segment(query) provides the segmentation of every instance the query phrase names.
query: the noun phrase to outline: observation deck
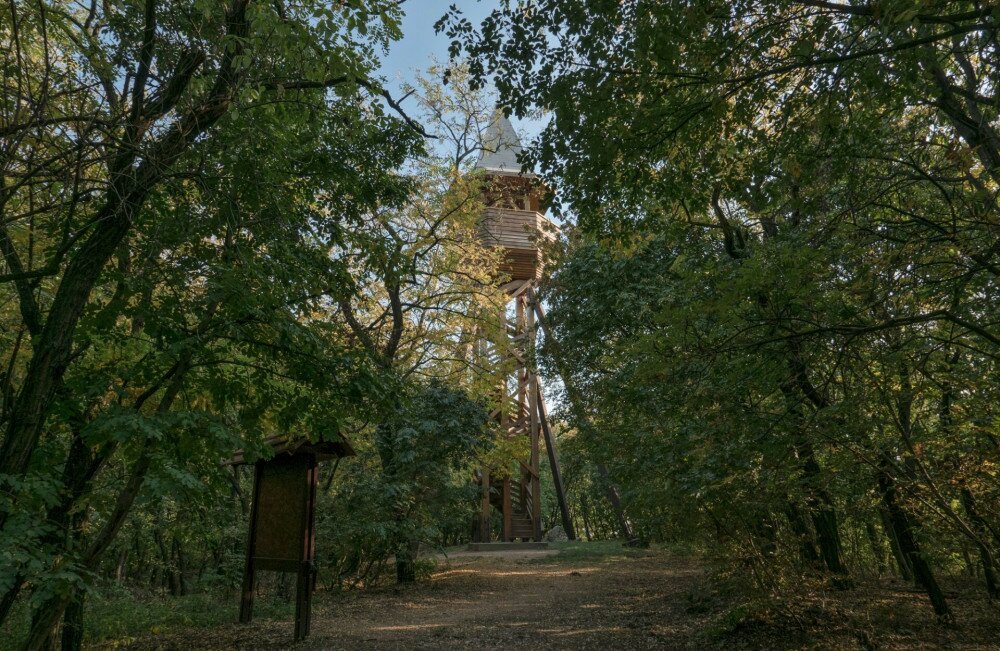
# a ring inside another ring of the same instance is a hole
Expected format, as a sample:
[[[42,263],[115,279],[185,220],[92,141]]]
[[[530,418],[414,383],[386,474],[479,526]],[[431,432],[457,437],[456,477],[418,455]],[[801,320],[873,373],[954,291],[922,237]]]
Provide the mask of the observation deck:
[[[506,254],[499,270],[510,276],[511,280],[530,280],[540,278],[544,267],[546,244],[557,240],[559,228],[539,211],[494,207],[487,207],[484,211],[480,227],[480,239],[486,246],[503,248]]]

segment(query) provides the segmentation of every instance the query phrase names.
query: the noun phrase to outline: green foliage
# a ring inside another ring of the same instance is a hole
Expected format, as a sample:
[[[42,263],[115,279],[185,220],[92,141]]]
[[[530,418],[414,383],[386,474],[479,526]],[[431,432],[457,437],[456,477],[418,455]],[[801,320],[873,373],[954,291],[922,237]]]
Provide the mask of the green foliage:
[[[385,112],[379,80],[371,78],[379,54],[399,33],[400,10],[395,2],[263,4],[238,0],[180,5],[157,2],[80,5],[63,2],[7,6],[0,35],[6,52],[0,107],[2,121],[0,319],[0,483],[0,588],[5,609],[13,597],[31,601],[41,625],[34,640],[56,626],[71,597],[91,588],[103,571],[182,594],[194,579],[232,584],[243,523],[238,501],[218,501],[230,489],[238,499],[247,489],[220,464],[239,448],[260,456],[264,437],[275,432],[302,432],[315,438],[332,435],[380,410],[394,381],[330,321],[328,308],[352,294],[351,267],[336,254],[364,214],[378,207],[398,208],[408,200],[416,184],[397,170],[424,148],[413,124]]]
[[[995,246],[1000,168],[993,11],[972,3],[939,3],[663,2],[504,2],[476,27],[455,10],[438,25],[453,39],[453,52],[470,54],[473,78],[496,83],[504,107],[519,115],[544,107],[552,117],[531,152],[578,226],[547,293],[554,341],[547,342],[547,365],[565,379],[574,436],[569,464],[605,463],[637,528],[656,539],[701,538],[764,587],[784,586],[783,575],[888,571],[888,549],[897,550],[901,574],[909,575],[909,558],[940,619],[950,619],[931,568],[958,571],[959,548],[979,555],[962,563],[983,572],[987,591],[997,596],[998,508],[995,370],[1000,343],[995,322],[999,248]]]
[[[88,602],[84,639],[86,644],[127,645],[141,638],[158,636],[173,631],[194,628],[207,628],[228,624],[238,617],[238,600],[233,592],[200,593],[181,597],[163,596],[141,592],[133,592],[111,586],[98,591]],[[294,605],[281,595],[266,595],[255,602],[255,615],[262,620],[294,616]],[[0,637],[0,651],[14,651],[21,648],[22,641],[16,633]],[[24,608],[13,614],[11,619],[26,631],[28,611]]]
[[[376,581],[389,556],[407,554],[413,544],[434,548],[442,540],[459,532],[464,536],[475,512],[478,489],[472,474],[482,454],[489,450],[493,437],[483,405],[468,398],[464,392],[433,382],[405,396],[398,410],[393,411],[377,428],[374,439],[359,446],[358,456],[342,469],[331,486],[334,493],[321,504],[317,526],[325,545],[318,545],[318,562],[327,572],[332,586],[346,580],[353,584]]]
[[[679,2],[504,1],[477,28],[454,8],[439,26],[470,61],[433,70],[411,88],[425,127],[400,112],[373,75],[381,53],[399,36],[402,7],[394,1],[267,3],[198,1],[180,5],[159,2],[11,4],[3,10],[0,109],[0,504],[0,619],[8,632],[36,620],[30,645],[41,646],[74,598],[91,597],[93,637],[133,635],[157,621],[203,623],[199,592],[232,590],[239,581],[252,480],[222,463],[241,447],[247,459],[266,458],[265,436],[278,432],[318,439],[349,434],[359,455],[324,471],[317,550],[325,584],[334,587],[375,582],[393,557],[400,581],[430,570],[416,550],[464,541],[476,506],[475,468],[504,468],[526,452],[488,425],[496,381],[477,342],[507,340],[495,316],[505,303],[495,271],[501,254],[479,242],[480,179],[469,171],[495,107],[481,85],[493,81],[504,109],[521,116],[544,110],[552,118],[528,155],[556,190],[568,245],[542,291],[550,314],[540,364],[566,390],[559,439],[575,521],[591,536],[705,549],[762,587],[781,591],[802,577],[847,588],[851,573],[912,575],[944,621],[951,616],[933,571],[979,573],[991,597],[1000,597],[1000,500],[997,403],[1000,145],[995,11],[975,3]],[[566,559],[601,560],[642,551],[564,545]],[[133,611],[130,596],[171,593],[160,614]],[[557,509],[548,483],[539,499],[547,515]],[[622,497],[624,514],[607,506],[607,494]]]

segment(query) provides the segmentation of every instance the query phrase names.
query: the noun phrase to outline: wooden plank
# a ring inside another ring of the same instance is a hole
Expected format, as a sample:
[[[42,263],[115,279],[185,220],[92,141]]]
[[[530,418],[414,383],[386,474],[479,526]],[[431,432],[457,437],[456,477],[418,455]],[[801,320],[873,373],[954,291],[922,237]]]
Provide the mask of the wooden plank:
[[[521,292],[526,291],[526,283],[524,280],[516,279],[500,285],[500,289],[506,293],[512,298],[520,294]]]
[[[316,492],[318,481],[318,469],[315,456],[310,456],[306,475],[307,489],[307,515],[303,533],[303,561],[299,568],[297,579],[294,640],[298,642],[309,636],[311,620],[311,601],[314,578],[315,536],[315,518]]]
[[[283,455],[259,464],[262,471],[256,492],[257,502],[254,554],[255,558],[284,559],[297,562],[307,561],[310,500],[309,496],[310,486],[308,482],[315,463],[313,455],[298,454],[290,457]]]
[[[504,261],[500,264],[499,271],[508,275],[512,278],[522,280],[533,280],[540,277],[543,267],[538,250],[511,249],[507,248]]]
[[[294,573],[298,571],[302,561],[288,559],[264,557],[256,557],[254,560],[254,568],[258,571],[266,571]]]
[[[517,393],[515,413],[520,414],[523,410],[526,394],[528,390],[527,381],[526,362],[522,356],[518,354],[519,364],[515,372],[517,380]],[[519,335],[525,332],[526,316],[526,306],[523,295],[516,300],[515,307],[516,320],[515,323],[515,332]],[[515,355],[519,351],[515,348]]]
[[[542,240],[554,241],[558,236],[559,228],[540,213],[532,211],[505,209],[490,207],[485,210],[480,227],[480,239],[489,246],[499,246],[512,249],[526,249],[537,250]]]
[[[532,288],[534,282],[530,279],[517,279],[501,286],[501,289],[508,293],[508,301],[515,299],[525,292]]]

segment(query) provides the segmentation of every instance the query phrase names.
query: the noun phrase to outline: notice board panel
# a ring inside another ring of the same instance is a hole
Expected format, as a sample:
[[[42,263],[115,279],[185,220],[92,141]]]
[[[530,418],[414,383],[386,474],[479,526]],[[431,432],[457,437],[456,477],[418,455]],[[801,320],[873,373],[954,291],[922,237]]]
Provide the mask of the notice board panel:
[[[304,455],[297,455],[286,458],[271,460],[263,465],[258,492],[257,533],[254,554],[255,558],[294,561],[298,562],[304,560],[304,539],[308,519],[310,459]]]

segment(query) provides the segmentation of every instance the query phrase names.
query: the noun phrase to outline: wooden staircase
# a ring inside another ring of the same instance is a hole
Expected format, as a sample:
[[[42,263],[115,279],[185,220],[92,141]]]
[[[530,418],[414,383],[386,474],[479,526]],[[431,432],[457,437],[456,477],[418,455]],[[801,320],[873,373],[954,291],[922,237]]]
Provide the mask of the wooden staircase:
[[[520,539],[525,541],[536,539],[536,528],[532,516],[532,497],[530,491],[530,483],[514,479],[491,481],[491,505],[503,514],[504,510],[504,487],[507,486],[507,497],[510,505],[509,526],[505,522],[504,538],[509,541]]]
[[[541,438],[546,437],[546,448],[550,456],[550,465],[558,482],[558,463],[555,458],[540,386],[533,359],[536,345],[536,316],[543,315],[535,294],[535,279],[509,281],[501,286],[508,296],[508,302],[499,313],[507,332],[496,340],[484,339],[478,350],[484,365],[496,368],[496,403],[491,414],[503,437],[527,442],[527,455],[523,458],[506,460],[504,466],[480,469],[476,476],[480,489],[480,506],[474,529],[474,541],[481,544],[491,543],[498,539],[503,542],[524,541],[541,541],[542,529],[540,470]],[[494,513],[502,514],[502,532],[496,532]],[[557,488],[557,495],[562,496],[561,488]]]

